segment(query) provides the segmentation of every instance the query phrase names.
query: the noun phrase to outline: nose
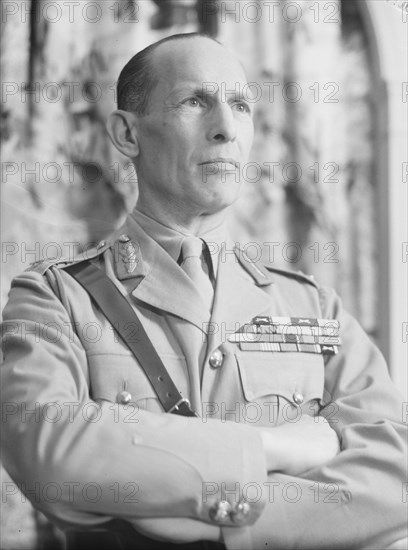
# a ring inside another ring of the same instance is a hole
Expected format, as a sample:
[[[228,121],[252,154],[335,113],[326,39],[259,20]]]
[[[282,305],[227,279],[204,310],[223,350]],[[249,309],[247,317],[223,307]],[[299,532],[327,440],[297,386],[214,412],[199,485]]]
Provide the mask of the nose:
[[[211,141],[222,142],[235,141],[237,133],[236,122],[233,111],[227,102],[220,103],[213,110],[208,135],[208,139]]]

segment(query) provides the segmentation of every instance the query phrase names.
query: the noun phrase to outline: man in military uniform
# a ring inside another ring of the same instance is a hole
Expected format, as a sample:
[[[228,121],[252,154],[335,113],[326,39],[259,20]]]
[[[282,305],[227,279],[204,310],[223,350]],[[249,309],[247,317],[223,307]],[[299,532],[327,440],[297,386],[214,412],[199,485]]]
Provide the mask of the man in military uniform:
[[[240,168],[247,160],[253,136],[252,107],[240,93],[246,82],[242,67],[227,50],[211,38],[185,34],[162,41],[137,54],[124,68],[118,82],[118,109],[109,117],[108,130],[115,146],[135,163],[139,184],[139,203],[121,228],[86,258],[70,262],[43,262],[15,279],[4,315],[4,364],[2,370],[4,462],[12,477],[40,510],[67,531],[72,548],[104,546],[111,548],[212,548],[245,549],[272,548],[398,548],[406,533],[406,508],[403,492],[406,475],[406,429],[401,420],[401,399],[389,378],[383,358],[354,319],[344,311],[336,294],[303,275],[273,269],[251,261],[228,237],[224,222],[226,208],[236,200],[240,186]]]

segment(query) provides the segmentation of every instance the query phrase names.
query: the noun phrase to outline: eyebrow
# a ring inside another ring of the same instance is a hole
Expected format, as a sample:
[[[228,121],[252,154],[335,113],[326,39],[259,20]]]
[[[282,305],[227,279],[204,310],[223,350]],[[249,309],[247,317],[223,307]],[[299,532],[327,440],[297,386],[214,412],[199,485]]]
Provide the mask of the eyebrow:
[[[184,93],[197,95],[201,96],[208,95],[214,95],[205,92],[205,84],[207,84],[203,82],[201,86],[195,82],[193,83],[185,83],[179,86],[172,89],[169,96],[182,94]]]
[[[232,98],[233,101],[239,101],[248,102],[247,96],[244,94],[243,93],[241,89],[238,92],[235,90],[228,91],[226,92],[227,98]]]
[[[170,92],[169,97],[185,93],[188,94],[196,95],[199,97],[215,96],[222,88],[218,83],[212,82],[203,82],[201,86],[194,82],[195,83],[188,83],[184,84],[178,88],[175,88]],[[246,103],[250,103],[246,95],[245,95],[240,87],[238,91],[232,89],[230,90],[226,89],[226,96],[228,101],[241,101]]]

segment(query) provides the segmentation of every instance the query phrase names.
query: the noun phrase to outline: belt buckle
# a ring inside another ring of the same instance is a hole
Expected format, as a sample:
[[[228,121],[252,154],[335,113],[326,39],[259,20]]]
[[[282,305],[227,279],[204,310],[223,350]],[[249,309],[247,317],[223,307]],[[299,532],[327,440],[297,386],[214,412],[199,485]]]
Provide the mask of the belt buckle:
[[[182,398],[176,402],[176,403],[166,412],[171,413],[174,411],[178,411],[180,406],[184,403],[187,407],[191,408],[191,405],[188,399],[186,398]]]
[[[192,410],[191,405],[188,399],[186,398],[182,398],[176,402],[167,412],[181,415],[186,416],[193,416],[197,417],[197,414]]]

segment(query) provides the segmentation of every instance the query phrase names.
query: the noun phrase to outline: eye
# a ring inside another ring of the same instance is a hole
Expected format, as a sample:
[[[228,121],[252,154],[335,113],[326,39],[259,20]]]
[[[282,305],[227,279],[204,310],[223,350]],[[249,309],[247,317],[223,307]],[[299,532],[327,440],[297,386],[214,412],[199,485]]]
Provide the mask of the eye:
[[[248,104],[244,102],[236,102],[234,106],[237,111],[241,113],[246,113],[250,114],[251,112],[251,110]]]
[[[198,98],[194,96],[189,98],[184,101],[183,100],[183,104],[194,108],[199,107],[203,105],[202,101]]]

